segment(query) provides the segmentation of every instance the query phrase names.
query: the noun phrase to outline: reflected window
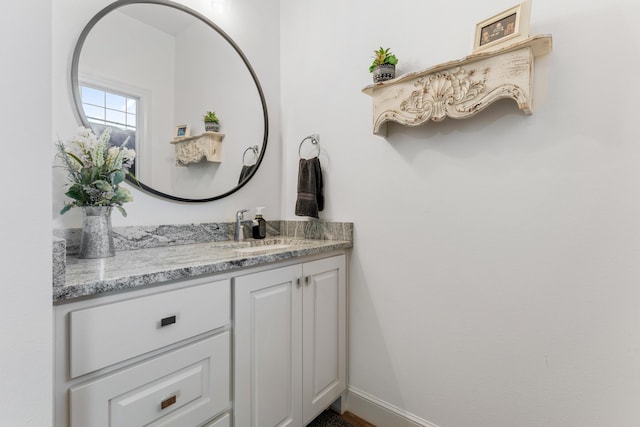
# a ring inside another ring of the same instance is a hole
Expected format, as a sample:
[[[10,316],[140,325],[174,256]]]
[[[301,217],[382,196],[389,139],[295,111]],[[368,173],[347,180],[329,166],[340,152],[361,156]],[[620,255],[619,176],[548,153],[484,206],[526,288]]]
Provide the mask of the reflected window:
[[[136,143],[138,132],[137,122],[138,112],[138,106],[142,104],[139,97],[107,90],[83,84],[80,87],[82,105],[89,124],[96,135],[100,135],[108,128],[110,132],[109,145],[137,150]],[[138,176],[137,158],[129,170],[133,175]]]
[[[82,85],[81,88],[81,95],[82,103],[86,117],[90,123],[117,127],[122,129],[135,131],[137,126],[137,111],[138,101],[137,97],[125,94],[112,92],[98,88]]]

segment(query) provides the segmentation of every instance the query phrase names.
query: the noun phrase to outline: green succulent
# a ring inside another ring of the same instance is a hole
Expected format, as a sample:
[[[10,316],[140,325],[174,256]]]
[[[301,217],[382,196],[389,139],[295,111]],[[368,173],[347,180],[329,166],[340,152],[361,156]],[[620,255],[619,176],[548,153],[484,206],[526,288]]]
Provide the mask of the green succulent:
[[[370,72],[373,72],[374,68],[378,65],[384,64],[388,64],[397,65],[398,61],[397,57],[392,53],[390,52],[390,48],[385,49],[381,47],[377,50],[374,50],[374,59],[369,69]]]
[[[207,111],[203,117],[204,122],[208,122],[219,123],[219,118],[217,117],[215,112],[211,111]]]

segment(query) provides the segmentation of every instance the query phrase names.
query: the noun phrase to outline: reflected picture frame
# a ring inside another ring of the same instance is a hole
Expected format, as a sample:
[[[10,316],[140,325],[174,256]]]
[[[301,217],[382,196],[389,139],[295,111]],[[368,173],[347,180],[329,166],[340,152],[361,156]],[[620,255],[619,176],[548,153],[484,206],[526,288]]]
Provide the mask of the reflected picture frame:
[[[189,137],[190,135],[190,126],[186,124],[181,124],[183,125],[177,125],[175,128],[174,134],[174,138],[180,138]]]
[[[473,53],[484,52],[500,49],[529,37],[529,22],[530,16],[531,0],[527,0],[521,3],[495,15],[481,22],[476,25],[475,35],[473,49]]]

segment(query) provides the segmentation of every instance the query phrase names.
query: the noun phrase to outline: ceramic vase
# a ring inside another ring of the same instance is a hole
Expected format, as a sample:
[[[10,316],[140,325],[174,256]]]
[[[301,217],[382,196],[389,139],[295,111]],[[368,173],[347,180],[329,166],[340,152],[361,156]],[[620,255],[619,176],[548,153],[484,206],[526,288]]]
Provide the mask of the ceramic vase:
[[[220,128],[220,124],[216,122],[204,122],[205,127],[205,131],[210,132],[218,132]]]
[[[392,64],[381,64],[376,66],[373,70],[373,77],[374,83],[376,83],[388,80],[395,78],[396,67]]]
[[[111,257],[115,255],[115,250],[112,232],[111,217],[111,213],[112,207],[106,206],[82,206],[83,218],[82,232],[80,242],[80,249],[78,257],[84,259],[90,259]]]

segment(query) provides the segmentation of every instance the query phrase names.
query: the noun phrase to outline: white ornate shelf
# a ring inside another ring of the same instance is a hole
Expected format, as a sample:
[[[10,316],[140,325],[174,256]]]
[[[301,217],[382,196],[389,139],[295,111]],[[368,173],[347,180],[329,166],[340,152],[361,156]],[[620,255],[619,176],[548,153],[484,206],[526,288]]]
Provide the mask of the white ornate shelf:
[[[547,54],[552,50],[552,39],[550,35],[537,35],[495,51],[477,53],[458,60],[437,65],[422,71],[406,74],[397,78],[365,87],[362,91],[373,98],[373,130],[375,134],[386,135],[386,124],[390,121],[409,126],[419,126],[430,120],[441,121],[448,117],[459,119],[471,117],[484,109],[497,100],[504,98],[514,99],[525,114],[532,114],[531,103],[533,67],[535,57]]]
[[[210,162],[222,162],[222,141],[225,135],[218,132],[204,132],[203,134],[195,136],[177,138],[170,142],[175,145],[176,161],[178,165],[188,166],[189,164],[198,163],[205,159]]]

